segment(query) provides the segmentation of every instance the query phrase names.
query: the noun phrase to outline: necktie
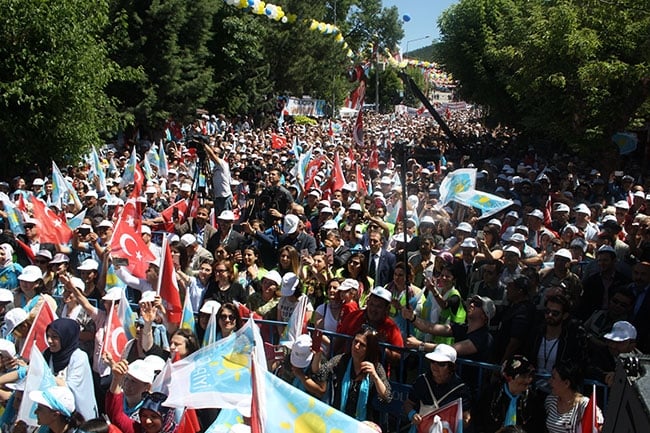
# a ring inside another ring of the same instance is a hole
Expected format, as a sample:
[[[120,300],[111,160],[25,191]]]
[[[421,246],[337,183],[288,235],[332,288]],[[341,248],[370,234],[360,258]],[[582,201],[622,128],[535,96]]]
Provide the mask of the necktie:
[[[368,272],[368,276],[372,278],[373,279],[375,279],[376,271],[378,260],[378,256],[374,253],[371,257],[370,266]]]

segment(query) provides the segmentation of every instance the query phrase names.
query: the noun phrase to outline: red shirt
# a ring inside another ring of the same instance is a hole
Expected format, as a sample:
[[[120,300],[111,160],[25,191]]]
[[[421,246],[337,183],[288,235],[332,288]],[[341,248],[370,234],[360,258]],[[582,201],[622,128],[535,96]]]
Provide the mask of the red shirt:
[[[404,347],[402,336],[399,328],[391,318],[386,317],[380,325],[374,328],[378,331],[380,341],[398,347]],[[357,310],[349,313],[337,327],[337,332],[343,334],[353,336],[362,330],[362,326],[368,322],[365,314],[365,310]]]

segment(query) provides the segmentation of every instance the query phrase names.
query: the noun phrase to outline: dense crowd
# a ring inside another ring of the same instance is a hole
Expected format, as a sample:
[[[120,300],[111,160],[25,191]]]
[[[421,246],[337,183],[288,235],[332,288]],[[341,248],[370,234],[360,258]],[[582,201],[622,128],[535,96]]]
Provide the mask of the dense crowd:
[[[58,381],[53,388],[30,393],[40,423],[56,433],[109,428],[98,418],[105,413],[114,432],[176,432],[179,412],[163,406],[166,395],[153,391],[152,384],[167,359],[179,360],[241,328],[247,316],[286,323],[299,305],[311,327],[327,331],[316,344],[308,334],[298,337],[288,355],[269,364],[276,373],[299,388],[359,420],[382,422],[374,402],[387,403],[392,400],[391,383],[412,383],[402,414],[416,427],[429,412],[461,397],[465,431],[491,432],[517,425],[529,432],[577,432],[590,399],[581,393],[585,377],[612,386],[619,354],[650,351],[650,214],[646,215],[650,194],[633,172],[604,174],[567,155],[552,155],[520,143],[515,130],[484,127],[471,109],[445,113],[458,140],[452,145],[431,117],[365,116],[364,144],[356,144],[344,122],[335,134],[330,123],[313,126],[285,125],[280,133],[257,129],[249,119],[205,116],[162,145],[169,163],[165,174],[155,169],[140,187],[124,180],[132,151],[143,162],[153,143],[104,148],[100,157],[106,177],[105,187],[86,163],[62,168],[82,202],[53,203],[53,175],[34,171],[0,185],[12,205],[24,208],[19,232],[13,233],[7,203],[0,213],[0,304],[3,321],[0,357],[4,371],[0,398],[7,405],[0,421],[3,431],[30,431],[16,415],[26,369],[20,357],[30,328],[45,303],[60,317],[47,325],[45,359]],[[440,201],[439,182],[457,168],[476,168],[476,188],[513,201],[510,207],[485,219],[477,209]],[[111,239],[123,207],[131,200],[138,204],[139,235],[153,257],[140,277],[111,253]],[[195,334],[169,318],[159,293],[163,237],[168,241],[181,298],[189,297],[196,320]],[[136,336],[128,343],[120,359],[113,359],[102,349],[108,324],[107,311],[125,297],[139,308]],[[44,221],[34,218],[31,205],[37,197],[70,220],[84,210],[86,215],[68,244],[41,242]],[[456,372],[458,358],[501,365],[500,375],[479,382],[475,367]],[[196,410],[201,431],[207,430],[219,414],[218,408]],[[276,344],[284,326],[265,323],[260,326],[265,341]],[[414,145],[402,178],[398,142]],[[125,290],[107,283],[110,268],[128,286]],[[208,331],[211,315],[218,319],[215,337]],[[429,364],[422,375],[417,370],[421,355]]]

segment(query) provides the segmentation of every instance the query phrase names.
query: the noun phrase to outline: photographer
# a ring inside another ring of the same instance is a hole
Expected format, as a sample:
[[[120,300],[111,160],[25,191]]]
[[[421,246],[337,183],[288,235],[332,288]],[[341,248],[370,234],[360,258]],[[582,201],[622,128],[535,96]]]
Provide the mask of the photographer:
[[[231,176],[230,167],[227,161],[221,157],[223,150],[219,146],[215,148],[204,142],[200,144],[203,148],[210,159],[215,163],[212,172],[212,181],[213,189],[212,191],[215,215],[220,215],[223,210],[232,210],[232,202],[233,198],[230,186],[231,180]]]

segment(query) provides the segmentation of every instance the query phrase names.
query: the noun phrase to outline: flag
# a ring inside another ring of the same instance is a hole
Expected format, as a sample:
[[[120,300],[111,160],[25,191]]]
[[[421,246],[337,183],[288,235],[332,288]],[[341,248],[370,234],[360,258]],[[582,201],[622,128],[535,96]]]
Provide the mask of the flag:
[[[122,285],[114,286],[122,288],[120,301],[117,308],[117,315],[123,327],[125,335],[128,341],[136,337],[136,320],[138,316],[132,309],[126,295],[126,285],[118,279]],[[109,268],[110,269],[114,268],[111,264]],[[107,290],[108,288],[108,277],[107,279]]]
[[[75,203],[75,208],[80,209],[83,207],[81,202],[75,190],[72,186],[63,176],[55,162],[53,160],[52,165],[52,182],[51,205],[58,207],[59,209],[63,209],[71,199]]]
[[[29,245],[22,241],[18,238],[14,238],[17,244],[21,248],[32,264],[36,263],[35,262],[35,254]]]
[[[156,258],[145,243],[140,233],[139,226],[140,218],[134,218],[131,212],[135,209],[135,201],[129,198],[116,225],[111,240],[111,252],[112,256],[127,259],[129,262],[127,268],[131,274],[139,278],[145,278],[146,271],[148,267],[149,262],[154,261]]]
[[[356,165],[356,175],[357,189],[359,192],[363,192],[363,196],[368,195],[368,188],[362,173],[360,164],[358,162]]]
[[[402,204],[402,200],[400,199],[392,208],[386,217],[386,221],[392,224],[396,224],[399,219],[399,216]]]
[[[57,385],[55,378],[45,360],[38,347],[34,347],[33,354],[29,363],[29,368],[25,380],[25,388],[19,410],[16,418],[23,421],[30,426],[38,426],[37,418],[34,412],[38,404],[30,399],[29,395],[31,391],[39,390],[44,391]],[[31,346],[29,351],[32,351]]]
[[[158,293],[160,296],[167,313],[167,318],[170,323],[178,324],[181,322],[183,305],[181,303],[179,289],[170,248],[168,242],[167,237],[163,237],[162,250],[162,255],[160,263],[158,286]]]
[[[178,209],[178,213],[179,223],[185,221],[188,208],[188,199],[181,199],[162,211],[161,214],[166,222],[173,222],[173,217],[174,209]]]
[[[102,353],[109,353],[112,357],[113,360],[117,360],[121,359],[121,356],[128,341],[125,332],[124,328],[121,322],[114,302],[113,301],[107,319],[107,326],[102,347]]]
[[[185,409],[177,427],[176,428],[175,433],[195,433],[200,431],[201,427],[198,418],[194,409]]]
[[[338,152],[335,152],[334,156],[333,167],[330,180],[330,190],[333,192],[337,190],[341,190],[346,183],[343,172]]]
[[[271,148],[274,149],[281,149],[287,146],[287,139],[272,132],[271,137]]]
[[[379,153],[376,147],[377,146],[374,146],[371,152],[368,163],[368,169],[370,170],[375,169],[376,171],[379,167]]]
[[[364,143],[363,118],[363,110],[360,109],[357,114],[357,116],[353,130],[352,134],[354,141],[356,145],[362,147]]]
[[[154,380],[151,387],[151,392],[161,392],[165,394],[165,395],[169,395],[169,387],[171,383],[171,367],[173,362],[171,358],[168,358],[165,364],[159,374],[155,376]]]
[[[189,292],[189,285],[186,289],[185,297],[184,301],[180,329],[189,329],[192,333],[196,334],[195,323],[195,318]]]
[[[144,157],[142,165],[144,168],[144,174],[146,178],[146,179],[150,180],[154,178],[155,176],[151,165],[148,158],[147,158],[145,154],[145,159]]]
[[[465,168],[463,169],[458,169],[448,174],[441,183],[439,189],[441,205],[446,205],[449,201],[453,200],[456,195],[465,192],[474,190],[476,181],[476,168]]]
[[[104,169],[99,159],[99,157],[94,146],[92,146],[90,166],[90,172],[89,174],[91,179],[95,184],[97,188],[95,188],[99,191],[108,192],[104,170]]]
[[[417,433],[428,433],[432,432],[437,433],[462,433],[463,429],[462,404],[462,399],[458,399],[424,416],[420,424],[417,425]]]
[[[43,243],[66,244],[71,240],[73,235],[72,231],[68,226],[65,219],[56,214],[46,206],[45,202],[33,196],[32,195],[31,200],[33,207],[34,218],[39,221],[40,242]]]
[[[599,409],[597,405],[596,386],[595,383],[592,387],[592,393],[589,399],[589,403],[585,409],[581,421],[581,433],[598,433],[602,424],[602,421],[599,416]]]
[[[321,167],[326,158],[322,155],[315,158],[307,164],[305,171],[304,177],[304,181],[305,185],[304,190],[307,191],[312,187],[315,181],[315,178]],[[319,187],[321,185],[316,185]]]
[[[637,149],[638,141],[638,137],[636,133],[620,132],[612,135],[612,141],[615,143],[619,150],[619,155],[625,155],[629,154],[633,152]]]
[[[71,218],[67,220],[67,224],[70,229],[74,231],[75,230],[82,224],[86,214],[87,209],[85,207],[83,210],[76,215],[75,215]]]
[[[206,347],[215,342],[217,333],[217,311],[213,310],[210,315],[210,318],[207,325],[204,336],[203,335],[202,347]]]
[[[251,433],[277,433],[296,432],[305,433],[338,432],[377,433],[373,428],[346,414],[337,410],[332,407],[295,387],[268,371],[262,366],[257,363],[257,358],[253,363],[254,379],[251,414]]]
[[[168,175],[168,171],[169,169],[167,157],[162,139],[159,147],[158,168],[158,174],[163,177],[166,178]]]
[[[4,208],[4,210],[7,214],[7,220],[9,224],[9,228],[14,235],[21,234],[25,234],[24,226],[23,225],[24,221],[21,213],[13,203],[7,194],[0,192],[0,201]]]
[[[230,433],[233,426],[239,424],[244,425],[245,423],[243,416],[235,409],[231,409],[223,408],[219,413],[213,424],[206,430],[206,433]]]
[[[455,201],[461,204],[479,209],[482,213],[480,219],[486,218],[502,210],[507,208],[513,204],[512,200],[502,198],[496,195],[476,190],[468,191],[461,193],[455,195],[454,200]]]
[[[197,409],[204,408],[236,408],[243,412],[250,412],[251,390],[251,376],[250,372],[251,354],[253,346],[263,348],[263,343],[258,327],[250,317],[245,325],[239,330],[207,347],[202,348],[183,359],[171,364],[171,382],[169,386],[169,398],[165,401],[165,406],[178,407],[185,407]],[[263,350],[257,361],[261,369],[266,369],[266,362]]]
[[[30,360],[31,351],[33,346],[37,347],[38,351],[42,352],[48,348],[49,346],[46,339],[46,329],[49,324],[57,318],[56,314],[52,309],[50,305],[47,301],[43,301],[32,325],[29,330],[24,343],[20,356],[26,360]]]
[[[137,161],[137,157],[136,152],[134,147],[131,153],[129,160],[126,164],[124,168],[122,175],[122,179],[120,183],[121,188],[127,185],[135,182],[136,171]]]
[[[306,329],[305,330],[306,323],[305,318],[308,301],[308,297],[304,295],[300,297],[280,338],[280,344],[285,346],[291,349],[297,337],[305,333]]]

